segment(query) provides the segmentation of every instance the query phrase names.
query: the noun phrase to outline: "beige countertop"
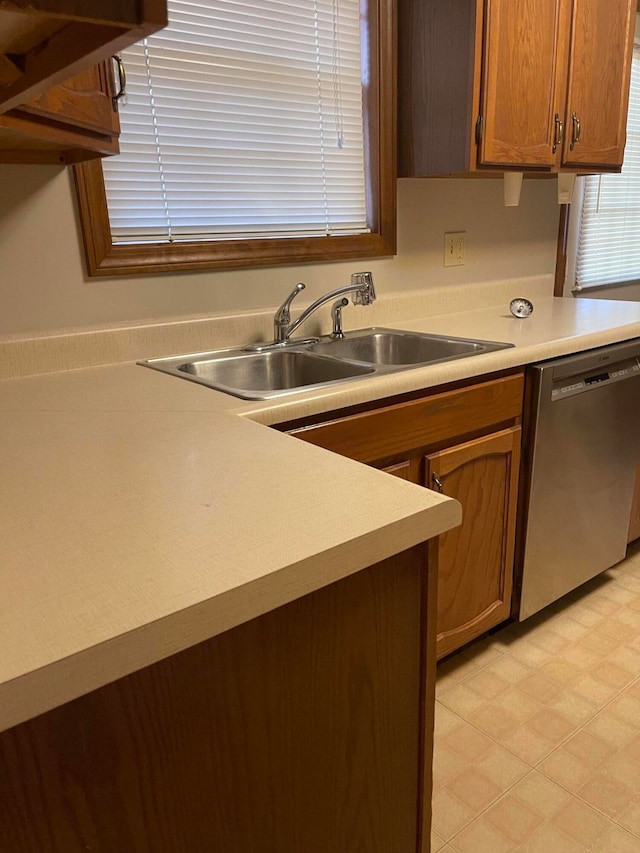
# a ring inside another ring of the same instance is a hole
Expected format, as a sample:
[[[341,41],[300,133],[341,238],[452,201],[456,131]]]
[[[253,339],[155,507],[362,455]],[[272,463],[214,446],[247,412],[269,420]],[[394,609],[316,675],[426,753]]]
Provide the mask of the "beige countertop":
[[[404,321],[389,317],[379,325],[512,342],[517,346],[498,352],[340,385],[319,393],[300,393],[278,402],[250,403],[129,363],[29,376],[0,382],[1,468],[0,521],[0,731],[434,536],[459,523],[458,503],[271,430],[264,425],[455,381],[640,336],[640,303],[538,299],[533,316],[523,322],[510,317],[504,305]]]

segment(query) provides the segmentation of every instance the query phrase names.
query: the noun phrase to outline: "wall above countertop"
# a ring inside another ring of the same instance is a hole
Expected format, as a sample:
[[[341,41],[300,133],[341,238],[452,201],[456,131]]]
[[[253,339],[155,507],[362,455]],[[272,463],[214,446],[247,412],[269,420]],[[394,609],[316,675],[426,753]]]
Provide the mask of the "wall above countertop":
[[[71,172],[55,166],[0,166],[0,263],[3,312],[0,317],[0,334],[17,335],[88,326],[159,321],[178,316],[270,310],[280,303],[292,285],[301,279],[309,286],[305,294],[309,302],[360,269],[372,269],[380,295],[418,289],[554,274],[558,216],[555,180],[526,181],[519,208],[504,208],[502,181],[453,179],[407,180],[398,181],[399,226],[397,257],[385,259],[284,266],[249,270],[200,272],[112,279],[90,280],[85,276]],[[465,266],[443,268],[444,231],[467,231],[467,256]]]

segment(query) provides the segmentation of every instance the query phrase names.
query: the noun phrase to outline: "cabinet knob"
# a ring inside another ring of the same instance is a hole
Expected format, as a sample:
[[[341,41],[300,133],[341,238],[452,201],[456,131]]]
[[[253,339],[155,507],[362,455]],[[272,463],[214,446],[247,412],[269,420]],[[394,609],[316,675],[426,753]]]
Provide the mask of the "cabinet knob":
[[[574,150],[575,144],[579,141],[581,132],[581,123],[576,113],[577,112],[572,112],[572,140],[570,146],[570,150]]]
[[[118,74],[118,90],[112,99],[113,110],[117,112],[118,110],[118,102],[126,93],[126,73],[123,61],[121,55],[113,55],[112,60],[116,63]]]
[[[439,493],[443,493],[444,491],[443,485],[436,472],[432,473],[432,481],[436,488]]]
[[[564,124],[560,117],[560,116],[557,112],[554,119],[555,125],[554,142],[553,140],[552,152],[556,153],[558,146],[561,145],[564,139]]]

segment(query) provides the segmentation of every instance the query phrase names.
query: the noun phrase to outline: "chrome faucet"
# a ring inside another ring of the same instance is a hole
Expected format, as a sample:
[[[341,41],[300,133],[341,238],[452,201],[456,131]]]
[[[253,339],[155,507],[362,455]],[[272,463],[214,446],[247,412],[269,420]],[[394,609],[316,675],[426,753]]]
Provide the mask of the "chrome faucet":
[[[319,308],[326,303],[339,297],[332,307],[333,330],[332,337],[337,338],[343,337],[342,324],[342,308],[348,304],[347,295],[352,295],[353,305],[370,305],[376,300],[376,293],[371,272],[360,272],[351,274],[351,283],[331,291],[318,298],[304,310],[298,319],[291,323],[290,311],[293,300],[305,287],[304,283],[299,282],[274,314],[274,340],[270,342],[250,345],[246,350],[255,351],[318,342],[318,337],[290,340],[293,333]]]

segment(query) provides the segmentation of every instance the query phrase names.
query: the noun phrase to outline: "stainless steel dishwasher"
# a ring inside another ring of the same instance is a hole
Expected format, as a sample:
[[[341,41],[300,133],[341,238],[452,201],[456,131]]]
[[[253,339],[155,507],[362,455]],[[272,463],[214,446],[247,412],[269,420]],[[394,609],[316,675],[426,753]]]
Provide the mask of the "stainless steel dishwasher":
[[[637,465],[640,460],[640,338],[635,340],[533,365],[527,374],[531,418],[534,424],[533,440],[528,447],[528,509],[526,513],[519,619],[523,620],[624,558]]]

